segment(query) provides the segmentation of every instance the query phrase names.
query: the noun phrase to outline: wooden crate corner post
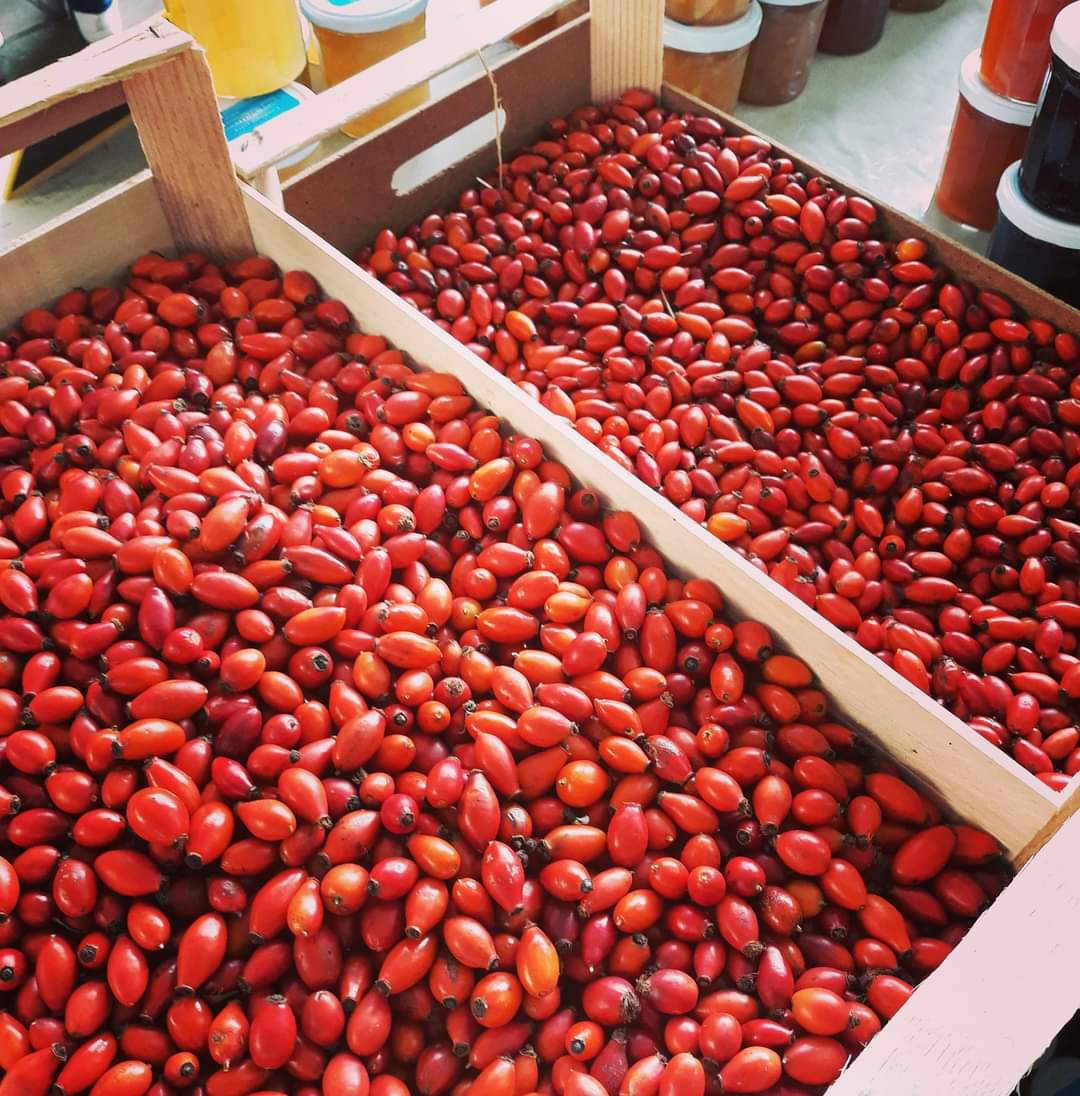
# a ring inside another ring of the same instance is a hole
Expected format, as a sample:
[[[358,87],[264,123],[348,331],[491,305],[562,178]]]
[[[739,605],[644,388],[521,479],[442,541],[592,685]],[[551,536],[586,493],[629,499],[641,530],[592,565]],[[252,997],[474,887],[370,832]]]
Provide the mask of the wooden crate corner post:
[[[663,76],[663,34],[664,0],[591,0],[592,27],[591,34],[592,100],[597,103],[609,102],[630,88],[641,88],[659,95]]]
[[[211,76],[204,54],[191,37],[158,15],[0,88],[0,154],[29,145],[127,101],[177,250],[201,250],[216,258],[249,255],[254,249],[252,233],[226,141]]]

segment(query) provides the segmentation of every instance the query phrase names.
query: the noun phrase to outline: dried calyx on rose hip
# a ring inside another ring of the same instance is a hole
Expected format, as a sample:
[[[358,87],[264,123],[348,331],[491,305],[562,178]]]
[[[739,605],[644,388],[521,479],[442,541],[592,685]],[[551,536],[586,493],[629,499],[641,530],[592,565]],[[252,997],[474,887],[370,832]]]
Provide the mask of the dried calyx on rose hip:
[[[0,351],[0,1096],[163,1096],[195,1086],[210,1096],[281,1090],[302,1096],[570,1094],[820,1091],[942,961],[1004,884],[995,842],[977,829],[943,820],[938,808],[835,718],[802,659],[780,651],[764,624],[727,617],[722,591],[706,579],[677,580],[629,513],[609,513],[531,438],[505,433],[451,375],[414,372],[383,339],[355,332],[341,302],[323,299],[311,277],[256,258],[217,267],[199,255],[138,259],[123,290],[77,290],[23,317]]]
[[[463,192],[453,210],[432,214],[400,235],[383,230],[359,262],[607,454],[946,707],[1056,790],[1080,770],[1080,587],[1080,351],[1074,336],[1038,319],[1021,320],[1009,300],[950,275],[918,238],[888,243],[873,203],[804,172],[760,137],[729,135],[715,119],[666,110],[639,91],[606,108],[584,107],[550,123],[548,134],[506,164],[503,180]]]

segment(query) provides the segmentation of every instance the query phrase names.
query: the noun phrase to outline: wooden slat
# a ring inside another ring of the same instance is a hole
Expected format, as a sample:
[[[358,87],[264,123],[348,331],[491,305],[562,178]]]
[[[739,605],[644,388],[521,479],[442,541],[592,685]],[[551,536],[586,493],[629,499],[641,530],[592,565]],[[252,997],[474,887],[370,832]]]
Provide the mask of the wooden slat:
[[[178,249],[199,251],[215,257],[247,255],[254,250],[253,239],[230,156],[208,64],[202,50],[186,50],[150,72],[140,72],[123,80],[124,92]]]
[[[114,187],[26,237],[12,243],[0,258],[0,332],[8,329],[25,310],[50,302],[69,288],[79,285],[89,288],[114,283],[122,278],[132,260],[144,252],[169,250],[172,245],[169,229],[148,170]]]
[[[408,194],[395,194],[392,183],[395,171],[404,163],[493,109],[491,86],[486,75],[480,74],[439,100],[406,117],[393,126],[351,144],[335,156],[285,182],[285,209],[350,256],[370,241],[379,228],[389,226],[400,230],[430,211],[454,202],[463,185],[475,185],[475,176],[495,171],[494,126],[489,144],[457,163],[446,163],[441,173]],[[589,17],[583,15],[564,28],[492,67],[505,117],[502,144],[508,155],[540,135],[548,118],[568,111],[589,97]],[[560,79],[545,92],[542,112],[536,106],[536,91],[555,70]],[[361,194],[378,199],[359,200]]]
[[[10,123],[0,130],[0,157],[25,148],[42,139],[88,120],[124,104],[124,95],[121,87],[114,84],[98,88],[84,93],[73,99],[64,100],[46,108],[43,112]]]
[[[1018,860],[1053,815],[1057,798],[1048,788],[833,626],[614,463],[607,461],[568,424],[522,394],[518,388],[311,232],[247,189],[247,205],[258,248],[283,264],[311,270],[329,293],[344,300],[363,329],[382,334],[424,366],[454,373],[477,400],[522,433],[540,439],[550,455],[566,464],[612,507],[633,511],[653,543],[681,573],[715,579],[736,615],[766,621],[786,646],[808,661],[838,711],[857,725],[955,813],[983,827],[1000,840],[1012,859]]]
[[[408,89],[454,67],[477,52],[509,37],[515,32],[564,6],[568,0],[498,0],[461,22],[453,35],[425,39],[340,83],[250,132],[234,146],[233,155],[237,170],[243,179],[254,180],[261,171],[301,148],[335,133],[346,123]]]
[[[1073,817],[976,922],[950,958],[920,986],[911,999],[828,1092],[832,1096],[1006,1096],[1080,1006],[1080,984],[1074,975],[1080,968],[1080,872],[1080,817]]]
[[[191,49],[191,37],[158,16],[92,45],[81,51],[0,88],[0,154],[28,145],[119,104],[121,100],[116,91],[106,90],[130,76],[151,70],[170,58]],[[86,101],[80,104],[74,102],[85,97]]]
[[[663,61],[663,28],[664,0],[592,0],[592,101],[598,103],[609,102],[629,88],[639,88],[658,93],[662,84]]]

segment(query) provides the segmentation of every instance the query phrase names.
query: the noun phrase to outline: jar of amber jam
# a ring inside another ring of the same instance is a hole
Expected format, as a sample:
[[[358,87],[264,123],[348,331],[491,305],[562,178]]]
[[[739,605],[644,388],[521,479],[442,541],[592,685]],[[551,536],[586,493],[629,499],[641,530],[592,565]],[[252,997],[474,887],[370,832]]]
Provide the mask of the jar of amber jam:
[[[1055,18],[1069,4],[1070,0],[993,0],[981,51],[981,76],[988,87],[997,94],[1029,102],[1037,101],[1050,61],[1050,37]]]
[[[975,50],[961,65],[959,99],[935,200],[940,211],[955,221],[981,229],[992,229],[997,212],[996,190],[1003,171],[1023,152],[1035,107],[996,95],[983,84],[979,72],[979,53]]]
[[[702,25],[719,25],[735,21],[745,15],[750,5],[750,0],[666,0],[665,11],[668,18],[687,24]]]
[[[1021,191],[1030,203],[1052,216],[1080,223],[1080,3],[1073,3],[1059,14],[1054,25],[1050,43],[1052,59],[1042,96],[1023,157],[1019,178]]]
[[[560,28],[582,15],[587,9],[587,0],[574,0],[557,11],[536,21],[510,36],[510,41],[519,47],[523,47],[529,45],[555,30]],[[494,0],[480,0],[480,7],[483,8],[496,1]]]
[[[666,80],[722,111],[731,112],[735,106],[746,68],[751,44],[758,34],[762,21],[761,5],[754,0],[745,15],[734,22],[717,26],[692,26],[664,19],[664,71]]]
[[[302,12],[312,24],[319,44],[326,84],[331,87],[424,39],[426,32],[426,0],[300,0]],[[388,124],[403,114],[424,104],[430,95],[426,81],[393,97],[344,126],[343,131],[350,136],[363,136]]]

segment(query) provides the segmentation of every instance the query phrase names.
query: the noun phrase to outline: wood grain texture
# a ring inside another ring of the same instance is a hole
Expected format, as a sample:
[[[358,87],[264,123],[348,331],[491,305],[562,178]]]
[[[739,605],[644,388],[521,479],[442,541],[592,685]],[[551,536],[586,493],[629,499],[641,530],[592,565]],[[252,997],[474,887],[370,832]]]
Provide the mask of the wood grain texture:
[[[424,367],[453,372],[477,400],[521,433],[540,439],[550,455],[564,463],[612,507],[633,511],[655,547],[683,574],[710,578],[718,583],[735,615],[766,621],[786,647],[807,660],[839,713],[846,717],[959,816],[988,829],[1017,861],[1049,822],[1056,808],[1056,797],[1034,777],[858,645],[628,473],[607,459],[564,421],[526,397],[514,385],[303,226],[283,216],[253,190],[245,190],[257,248],[281,263],[310,270],[330,294],[342,298],[363,329],[382,334]]]
[[[828,1092],[834,1096],[1006,1096],[1080,1005],[1080,983],[1075,976],[1080,967],[1080,873],[1080,816],[1069,820],[976,922],[959,947],[928,980]]]
[[[640,88],[659,93],[662,81],[663,65],[663,28],[664,0],[591,0],[592,26],[592,102],[607,103],[629,88]]]
[[[369,243],[380,228],[388,226],[401,230],[430,211],[452,205],[463,187],[475,185],[476,176],[495,172],[496,159],[494,138],[459,162],[445,164],[442,172],[407,194],[396,194],[392,182],[395,171],[404,163],[492,110],[492,91],[487,76],[481,73],[439,100],[407,116],[393,126],[351,144],[336,155],[286,181],[284,188],[285,209],[350,256]],[[492,68],[505,116],[502,141],[508,156],[542,134],[548,119],[584,103],[589,97],[589,18],[583,15],[559,31],[512,55]],[[537,104],[537,88],[546,86],[542,109]]]
[[[0,88],[0,154],[44,138],[121,103],[118,91],[107,90],[127,77],[154,69],[169,59],[191,49],[192,41],[189,36],[159,16],[99,42]]]
[[[392,99],[396,95],[454,67],[477,52],[509,37],[513,33],[564,6],[568,0],[498,0],[463,21],[453,35],[423,40],[353,76],[245,135],[234,148],[233,155],[237,170],[243,179],[254,180],[260,171],[313,142],[335,133],[347,122]]]
[[[176,245],[181,250],[196,250],[215,257],[244,255],[253,252],[253,240],[228,148],[205,54],[200,50],[186,50],[150,72],[140,72],[123,80],[124,91]]]
[[[16,240],[0,256],[0,330],[6,330],[26,310],[52,301],[69,288],[80,285],[87,288],[120,282],[133,258],[148,251],[170,251],[172,244],[170,232],[149,173],[145,170],[26,237]]]

